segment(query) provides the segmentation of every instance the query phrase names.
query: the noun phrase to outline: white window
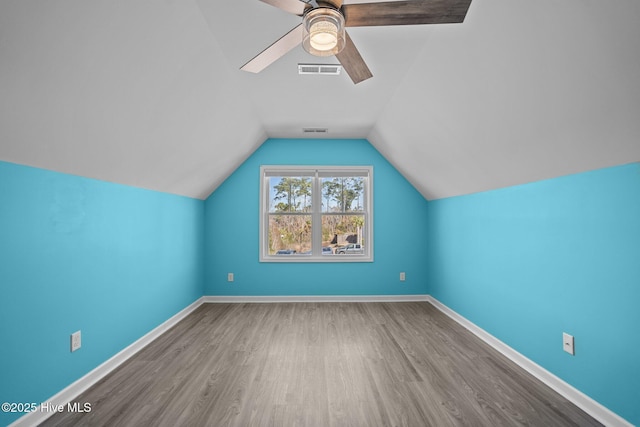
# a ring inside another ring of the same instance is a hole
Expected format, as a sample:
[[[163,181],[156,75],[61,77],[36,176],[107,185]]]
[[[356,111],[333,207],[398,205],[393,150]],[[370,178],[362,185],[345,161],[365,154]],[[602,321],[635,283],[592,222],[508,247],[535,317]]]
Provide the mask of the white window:
[[[373,262],[373,220],[372,205],[373,183],[371,166],[261,166],[260,215],[260,262]]]

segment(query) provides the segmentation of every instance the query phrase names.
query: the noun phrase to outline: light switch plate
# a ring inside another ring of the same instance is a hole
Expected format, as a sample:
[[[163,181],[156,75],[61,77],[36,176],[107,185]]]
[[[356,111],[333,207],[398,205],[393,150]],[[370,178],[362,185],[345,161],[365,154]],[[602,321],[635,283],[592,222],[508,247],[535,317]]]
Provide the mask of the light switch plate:
[[[571,334],[563,333],[563,350],[568,353],[572,355],[575,355],[574,342],[574,338]]]

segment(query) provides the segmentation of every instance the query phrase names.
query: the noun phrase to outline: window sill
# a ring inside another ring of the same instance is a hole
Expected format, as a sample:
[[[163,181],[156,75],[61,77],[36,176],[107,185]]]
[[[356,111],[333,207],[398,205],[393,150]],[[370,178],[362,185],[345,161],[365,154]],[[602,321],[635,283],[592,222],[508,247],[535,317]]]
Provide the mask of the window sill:
[[[260,258],[260,262],[269,263],[346,263],[352,263],[373,262],[373,256],[341,255],[329,255],[318,257],[319,256],[301,255],[281,255],[279,256],[269,256]]]

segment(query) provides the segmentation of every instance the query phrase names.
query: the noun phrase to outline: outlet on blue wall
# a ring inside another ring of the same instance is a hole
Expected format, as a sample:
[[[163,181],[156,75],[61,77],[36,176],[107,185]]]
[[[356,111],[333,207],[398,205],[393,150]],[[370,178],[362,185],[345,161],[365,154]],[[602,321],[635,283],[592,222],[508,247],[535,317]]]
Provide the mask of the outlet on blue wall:
[[[630,164],[498,190],[430,202],[428,211],[429,291],[434,297],[551,372],[631,422],[640,425],[640,407],[637,396],[637,387],[640,382],[640,311],[637,306],[640,301],[640,164]],[[562,346],[563,331],[575,336],[575,357],[565,353]]]
[[[0,163],[0,402],[40,403],[54,395],[202,296],[202,271],[204,205],[202,201],[6,163]],[[70,353],[70,333],[82,330],[82,348]],[[7,425],[23,413],[0,413],[0,425]]]
[[[426,290],[426,266],[424,260],[426,236],[426,214],[427,202],[404,177],[365,140],[323,140],[269,139],[229,177],[205,202],[206,232],[205,255],[205,295],[242,295],[261,296],[284,295],[399,295],[424,294]],[[372,165],[374,177],[374,263],[259,263],[259,197],[261,165]],[[407,280],[400,283],[398,274],[402,271],[407,272]],[[234,272],[235,282],[227,282],[228,272]]]

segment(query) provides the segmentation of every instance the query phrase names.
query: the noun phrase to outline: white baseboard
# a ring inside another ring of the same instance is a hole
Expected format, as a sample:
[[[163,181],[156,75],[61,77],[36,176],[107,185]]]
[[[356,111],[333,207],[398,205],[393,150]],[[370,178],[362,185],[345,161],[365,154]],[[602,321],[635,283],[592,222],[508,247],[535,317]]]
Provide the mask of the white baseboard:
[[[633,427],[633,425],[607,408],[526,357],[459,314],[429,295],[426,300],[446,315],[461,325],[545,384],[606,426],[615,427]]]
[[[64,407],[74,399],[165,332],[204,303],[234,303],[257,302],[263,303],[286,302],[396,302],[427,301],[427,295],[371,295],[367,296],[206,296],[202,297],[100,365],[44,402],[50,407]],[[38,425],[55,413],[42,408],[42,404],[37,410],[26,414],[11,424],[9,427],[28,427]]]
[[[431,296],[418,294],[414,295],[311,296],[206,296],[202,297],[82,377],[46,401],[51,406],[65,406],[78,396],[180,321],[204,303],[265,303],[288,302],[405,302],[424,301],[428,302],[538,379],[606,426],[617,427],[633,427],[632,424],[524,356],[484,330],[449,308]],[[8,427],[21,427],[38,425],[55,413],[38,409],[36,411],[26,414],[14,422]]]
[[[292,302],[404,302],[427,301],[429,296],[425,295],[416,294],[414,295],[346,295],[326,296],[322,295],[302,296],[203,296],[203,303],[269,303]]]
[[[146,346],[180,321],[197,308],[204,302],[202,297],[182,310],[100,365],[73,383],[45,401],[49,408],[64,406],[65,408],[68,403],[85,391]],[[38,409],[23,416],[8,426],[11,427],[19,427],[36,426],[54,414],[54,410],[49,411],[41,405]]]

